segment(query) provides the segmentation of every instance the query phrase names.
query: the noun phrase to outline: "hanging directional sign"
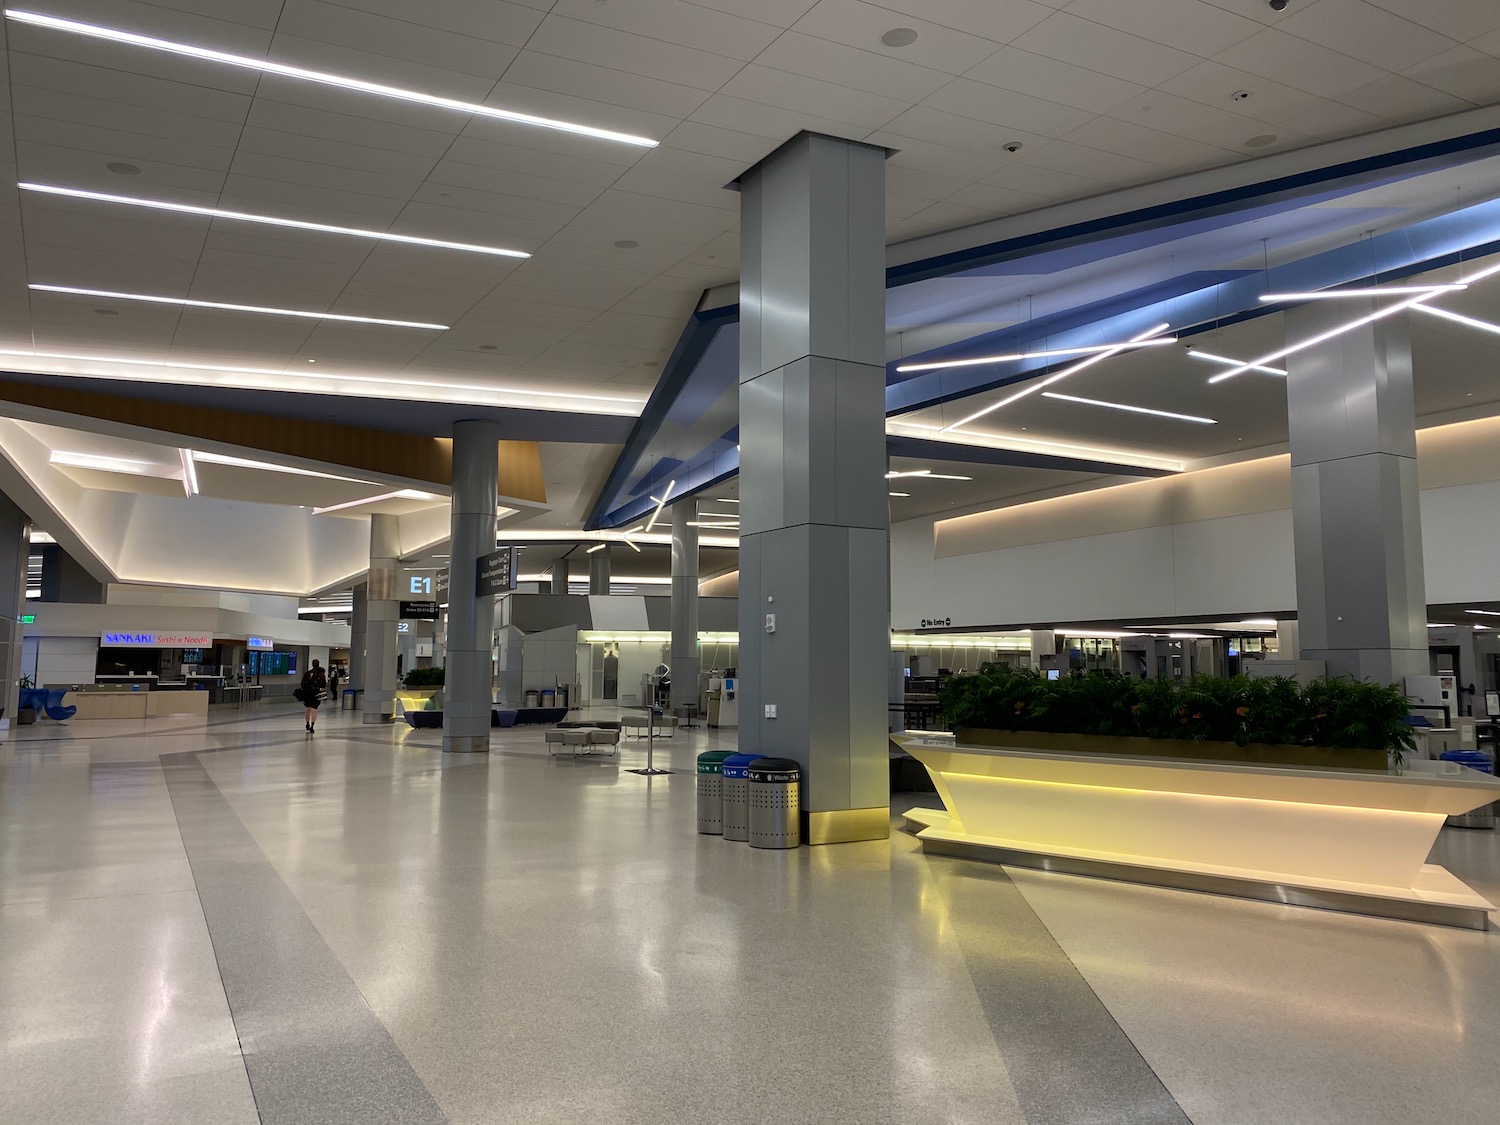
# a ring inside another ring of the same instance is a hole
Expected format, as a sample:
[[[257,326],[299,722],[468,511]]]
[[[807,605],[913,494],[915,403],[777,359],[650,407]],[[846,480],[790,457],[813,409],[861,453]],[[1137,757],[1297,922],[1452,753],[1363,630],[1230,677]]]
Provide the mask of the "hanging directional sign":
[[[499,549],[478,559],[476,565],[475,596],[490,596],[515,590],[517,584],[518,550],[512,546]]]
[[[438,620],[440,613],[439,603],[435,601],[404,601],[399,601],[399,618],[410,620]]]

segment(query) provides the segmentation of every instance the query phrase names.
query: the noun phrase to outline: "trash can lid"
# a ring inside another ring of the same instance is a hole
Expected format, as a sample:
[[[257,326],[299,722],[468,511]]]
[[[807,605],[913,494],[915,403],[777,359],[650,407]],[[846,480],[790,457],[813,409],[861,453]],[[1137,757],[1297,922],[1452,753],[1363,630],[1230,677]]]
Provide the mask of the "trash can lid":
[[[752,781],[775,782],[800,781],[801,773],[800,763],[792,759],[764,757],[758,759],[748,767],[748,776]]]
[[[731,756],[730,752],[718,751],[712,751],[699,754],[696,760],[698,773],[713,774],[722,773],[722,763]]]
[[[748,776],[747,769],[751,763],[760,760],[761,754],[734,753],[725,758],[722,764],[723,776],[733,778],[744,778]]]
[[[1480,751],[1468,750],[1446,750],[1439,755],[1440,760],[1449,761],[1459,763],[1483,772],[1493,772],[1493,765],[1488,754]]]

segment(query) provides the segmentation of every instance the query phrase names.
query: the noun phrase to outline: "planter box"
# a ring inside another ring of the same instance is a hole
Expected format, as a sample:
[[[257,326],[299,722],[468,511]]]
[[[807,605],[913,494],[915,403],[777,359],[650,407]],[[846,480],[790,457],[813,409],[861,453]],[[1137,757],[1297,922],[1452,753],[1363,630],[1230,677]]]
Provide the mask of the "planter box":
[[[1386,771],[1389,765],[1387,751],[1252,743],[1243,746],[1230,742],[1204,741],[999,730],[965,727],[955,733],[956,743],[965,745],[1064,753],[1243,763],[1328,769],[1357,769]]]
[[[1400,773],[1363,769],[1294,767],[1160,757],[955,744],[899,737],[900,745],[929,769],[945,809],[911,809],[905,817],[927,851],[1010,864],[1297,904],[1484,929],[1494,905],[1439,866],[1425,862],[1446,816],[1462,814],[1500,798],[1500,779],[1450,762],[1418,761]]]

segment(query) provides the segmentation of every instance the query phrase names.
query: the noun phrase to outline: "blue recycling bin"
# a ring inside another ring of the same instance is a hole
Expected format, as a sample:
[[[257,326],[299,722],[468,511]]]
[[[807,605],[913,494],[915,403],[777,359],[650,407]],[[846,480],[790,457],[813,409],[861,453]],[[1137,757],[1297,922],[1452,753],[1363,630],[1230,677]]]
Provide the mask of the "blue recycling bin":
[[[1494,763],[1489,754],[1481,750],[1444,750],[1439,756],[1439,760],[1458,763],[1482,773],[1493,775],[1495,771]],[[1496,824],[1495,804],[1493,802],[1467,813],[1446,817],[1446,825],[1452,827],[1483,829],[1494,829]]]
[[[749,766],[763,756],[756,754],[738,753],[725,758],[722,763],[722,798],[723,804],[722,835],[725,840],[747,842],[749,838],[748,804]]]

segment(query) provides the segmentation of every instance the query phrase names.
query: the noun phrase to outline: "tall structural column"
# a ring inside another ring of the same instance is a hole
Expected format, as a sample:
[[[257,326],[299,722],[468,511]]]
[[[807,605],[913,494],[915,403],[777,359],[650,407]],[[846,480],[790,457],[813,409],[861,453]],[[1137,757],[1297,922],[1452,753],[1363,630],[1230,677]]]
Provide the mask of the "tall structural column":
[[[589,595],[606,596],[611,593],[611,570],[610,549],[606,547],[589,555]]]
[[[7,496],[0,494],[0,685],[0,701],[6,717],[18,715],[19,678],[22,674],[22,644],[24,627],[18,620],[24,608],[30,548],[31,519]]]
[[[801,797],[807,843],[884,838],[889,834],[887,683],[890,643],[888,599],[889,563],[885,429],[884,148],[802,132],[741,176],[740,391],[740,750],[797,759],[804,767]]]
[[[371,517],[370,561],[366,584],[365,659],[362,706],[364,724],[390,722],[394,714],[397,685],[397,628],[399,616],[400,580],[400,550],[399,517],[388,514],[376,514]]]
[[[698,700],[699,662],[699,607],[698,603],[699,553],[696,500],[683,500],[672,507],[671,574],[671,682],[670,705],[674,709],[696,704]]]
[[[348,688],[362,690],[365,685],[367,618],[367,584],[361,583],[354,585],[351,592],[351,631]],[[342,709],[342,699],[338,703]]]
[[[569,590],[569,562],[565,557],[555,561],[550,568],[550,592],[554,594],[567,594]]]
[[[1390,683],[1428,672],[1425,587],[1417,469],[1411,356],[1407,316],[1398,314],[1345,333],[1289,356],[1287,384],[1299,642],[1303,659],[1325,661],[1328,674]],[[1288,340],[1309,339],[1374,310],[1376,304],[1344,300],[1310,302],[1285,314]]]
[[[477,560],[496,551],[499,425],[489,420],[465,420],[454,423],[451,536],[451,579],[449,596],[444,713],[444,753],[481,753],[489,751],[494,671],[492,652],[495,616],[495,597],[475,595]]]

